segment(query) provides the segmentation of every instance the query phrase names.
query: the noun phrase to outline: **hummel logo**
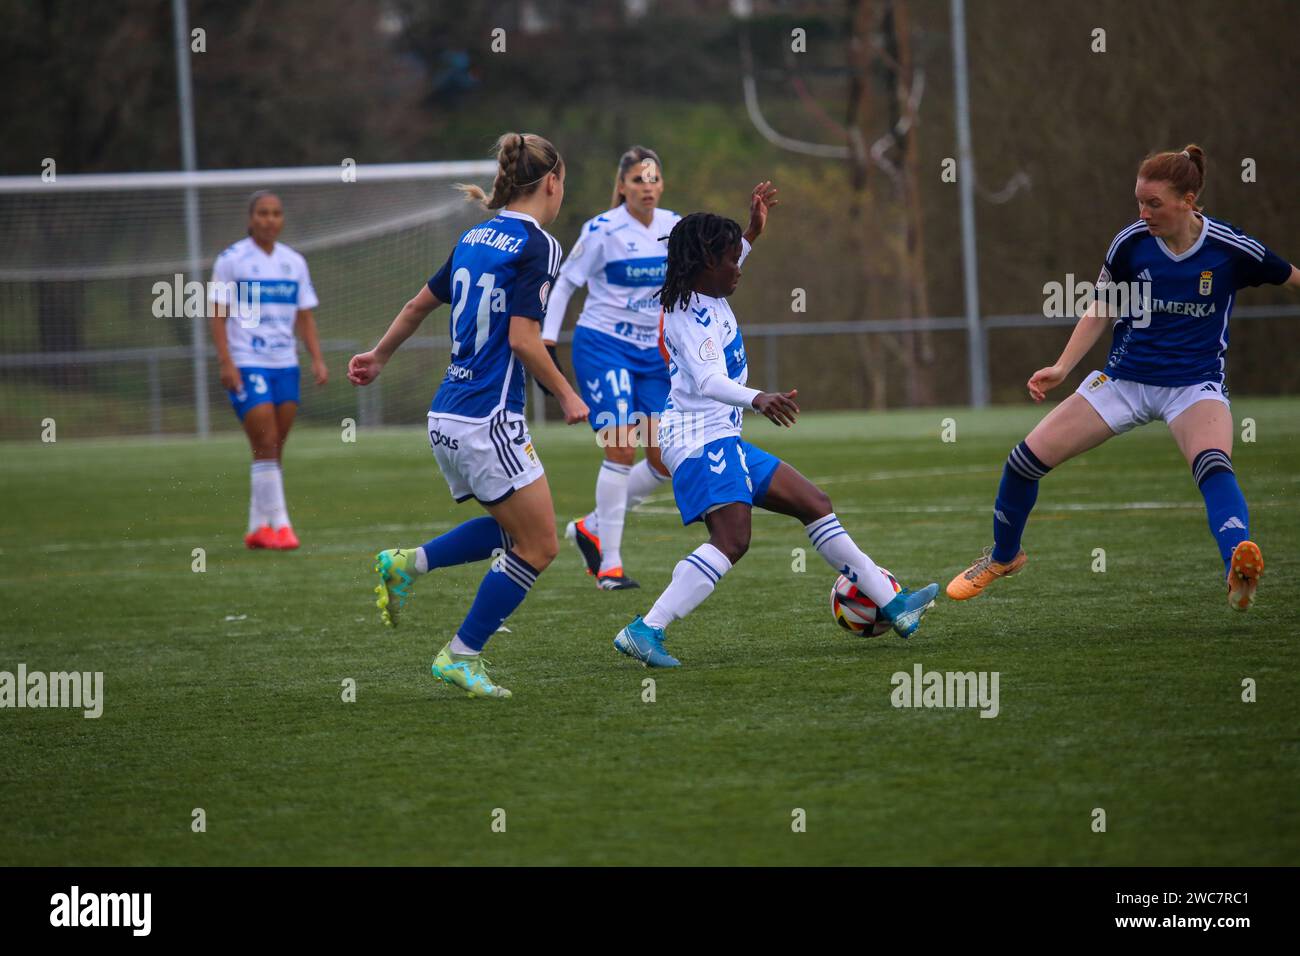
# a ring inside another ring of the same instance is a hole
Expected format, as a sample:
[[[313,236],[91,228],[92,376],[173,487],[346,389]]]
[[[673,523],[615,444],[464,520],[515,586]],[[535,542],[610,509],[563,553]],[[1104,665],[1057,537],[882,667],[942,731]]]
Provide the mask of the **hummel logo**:
[[[690,310],[695,316],[695,320],[704,327],[708,327],[711,323],[711,319],[707,317],[708,313],[708,307]]]
[[[840,573],[851,583],[856,584],[858,580],[858,576],[851,569],[848,565],[846,565],[840,569]]]
[[[1238,516],[1231,516],[1218,530],[1220,533],[1228,529],[1236,529],[1245,530],[1245,525]]]
[[[712,452],[706,452],[707,457],[713,462],[718,463],[709,466],[709,470],[713,473],[720,474],[725,470],[727,464],[723,457],[725,453],[725,448],[719,448],[716,453]]]
[[[593,402],[600,402],[603,397],[603,393],[600,389],[600,378],[594,380],[586,381],[587,390]]]

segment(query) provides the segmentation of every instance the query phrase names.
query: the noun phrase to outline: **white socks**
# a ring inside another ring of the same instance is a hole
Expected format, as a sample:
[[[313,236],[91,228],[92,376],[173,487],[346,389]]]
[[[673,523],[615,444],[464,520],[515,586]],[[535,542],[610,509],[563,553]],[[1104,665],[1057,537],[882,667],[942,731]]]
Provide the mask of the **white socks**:
[[[481,652],[463,643],[458,634],[454,636],[451,645],[451,653],[463,656],[478,656]]]
[[[249,516],[249,533],[266,524],[277,530],[290,524],[285,500],[281,467],[277,460],[255,460],[251,466],[251,486]]]
[[[697,607],[711,594],[720,578],[732,567],[731,562],[713,545],[704,543],[675,566],[671,582],[644,618],[645,623],[652,627],[665,628],[673,621],[684,617]]]
[[[427,555],[422,546],[414,549],[414,572],[417,574],[427,573],[429,569]]]
[[[894,599],[895,593],[889,581],[869,557],[860,550],[840,524],[835,514],[831,513],[805,526],[809,539],[829,565],[848,578],[879,607],[883,607]]]
[[[628,476],[633,467],[618,464],[605,460],[601,465],[596,485],[596,511],[598,530],[592,533],[599,534],[602,558],[600,571],[622,567],[620,548],[627,503]]]
[[[638,506],[664,482],[670,477],[655,470],[645,458],[631,466],[621,466],[608,461],[603,462],[597,480],[597,509],[587,514],[584,519],[585,526],[591,533],[601,538],[602,558],[613,553],[609,561],[602,560],[602,570],[622,566],[620,553],[622,529],[627,512]],[[603,529],[608,518],[602,519],[602,512],[608,507],[617,512],[616,498],[620,482],[624,487],[622,512],[618,512],[613,537]]]
[[[643,502],[662,483],[669,480],[669,476],[661,474],[652,467],[647,459],[642,459],[633,466],[628,476],[626,510],[631,510]]]

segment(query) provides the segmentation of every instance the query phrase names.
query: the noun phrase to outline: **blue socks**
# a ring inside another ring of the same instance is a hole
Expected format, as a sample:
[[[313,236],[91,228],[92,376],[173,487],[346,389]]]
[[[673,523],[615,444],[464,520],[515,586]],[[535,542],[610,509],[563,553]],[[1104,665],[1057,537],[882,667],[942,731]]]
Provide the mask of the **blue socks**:
[[[1230,566],[1232,554],[1237,544],[1249,538],[1249,515],[1246,502],[1236,479],[1229,456],[1220,449],[1207,449],[1197,455],[1192,464],[1193,475],[1204,498],[1209,527],[1216,540],[1227,573]]]
[[[1003,564],[1014,560],[1020,550],[1022,534],[1037,497],[1039,480],[1051,470],[1022,441],[1011,452],[1006,463],[995,503],[993,560]]]
[[[467,617],[457,632],[460,641],[476,652],[481,650],[490,637],[522,602],[536,579],[538,572],[512,551],[507,551],[500,560],[494,563],[482,582]]]
[[[508,551],[512,543],[509,537],[494,518],[486,515],[463,523],[421,546],[426,558],[428,569],[446,567],[488,559],[497,548]]]

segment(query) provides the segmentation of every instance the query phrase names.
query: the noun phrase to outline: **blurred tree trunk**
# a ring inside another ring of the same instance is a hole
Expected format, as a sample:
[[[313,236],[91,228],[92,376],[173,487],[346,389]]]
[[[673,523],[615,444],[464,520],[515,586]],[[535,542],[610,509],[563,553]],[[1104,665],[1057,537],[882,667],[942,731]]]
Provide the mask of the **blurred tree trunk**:
[[[855,251],[860,265],[861,286],[865,293],[865,314],[871,317],[880,315],[879,284],[876,267],[881,249],[875,205],[870,189],[871,171],[866,137],[872,114],[872,104],[869,86],[871,57],[871,28],[875,6],[874,0],[850,0],[850,24],[847,61],[851,73],[846,122],[850,151],[851,185],[848,214],[856,227],[857,247]],[[868,407],[877,410],[885,408],[887,388],[887,363],[877,335],[858,335],[856,343],[863,366],[867,369]]]
[[[912,99],[914,71],[906,0],[886,0],[881,29],[880,55],[885,85],[889,93],[889,126],[892,143],[889,159],[898,171],[891,176],[901,198],[902,238],[900,259],[902,314],[908,317],[928,317],[930,312],[924,270],[923,237],[916,127],[917,118]],[[934,359],[930,333],[909,331],[900,335],[899,350],[907,372],[906,402],[908,406],[933,405],[934,391],[927,365]]]

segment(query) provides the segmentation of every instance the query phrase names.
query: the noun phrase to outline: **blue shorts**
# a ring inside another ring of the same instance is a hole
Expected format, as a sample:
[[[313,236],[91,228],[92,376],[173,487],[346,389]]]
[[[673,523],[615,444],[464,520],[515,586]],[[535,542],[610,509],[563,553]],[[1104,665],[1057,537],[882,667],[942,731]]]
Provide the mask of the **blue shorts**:
[[[680,463],[672,474],[673,492],[684,526],[702,519],[706,511],[718,505],[735,502],[757,505],[764,499],[773,476],[781,462],[779,458],[735,436],[710,441]]]
[[[600,331],[580,326],[575,330],[572,348],[572,361],[582,397],[589,408],[589,421],[593,429],[598,431],[610,425],[637,425],[633,417],[659,416],[666,404],[670,382],[668,370],[657,348],[641,348]]]
[[[243,388],[238,392],[228,391],[231,403],[241,422],[249,410],[258,405],[269,402],[277,406],[286,402],[298,402],[300,370],[297,366],[283,368],[239,367]]]

